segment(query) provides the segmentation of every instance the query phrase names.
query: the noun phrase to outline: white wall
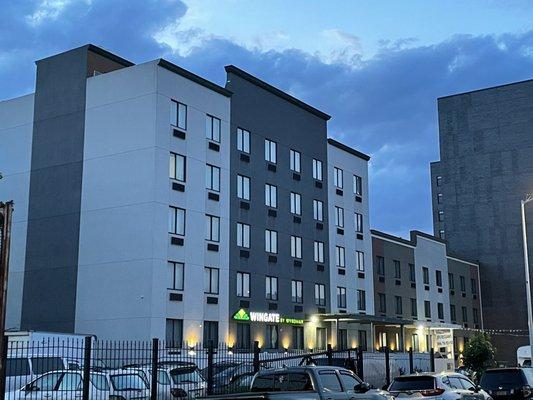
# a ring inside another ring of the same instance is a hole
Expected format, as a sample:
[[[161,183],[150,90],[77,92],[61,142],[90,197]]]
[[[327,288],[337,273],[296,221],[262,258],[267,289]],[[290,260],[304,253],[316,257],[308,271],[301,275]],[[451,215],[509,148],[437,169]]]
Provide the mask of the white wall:
[[[330,274],[330,303],[332,312],[338,312],[336,293],[337,286],[347,287],[347,313],[358,313],[357,304],[357,289],[366,290],[366,314],[374,314],[372,238],[370,232],[369,209],[368,174],[368,162],[328,143],[328,163],[327,167],[328,179],[328,199]],[[335,249],[337,245],[345,246],[346,262],[346,275],[339,275],[336,265]],[[342,168],[344,179],[344,191],[343,196],[337,195],[334,183],[334,167]],[[344,220],[345,226],[344,235],[338,235],[335,223],[335,205],[344,208]],[[365,279],[359,279],[356,262],[356,250],[365,252]],[[353,178],[354,173],[363,179],[363,191],[361,203],[355,201]],[[354,212],[363,213],[363,240],[356,239]]]
[[[34,95],[30,94],[22,97],[0,102],[0,172],[4,176],[0,181],[0,201],[14,200],[14,211],[13,216],[8,283],[8,293],[6,323],[6,329],[20,329],[25,258],[30,178],[32,137],[33,127],[33,117]]]

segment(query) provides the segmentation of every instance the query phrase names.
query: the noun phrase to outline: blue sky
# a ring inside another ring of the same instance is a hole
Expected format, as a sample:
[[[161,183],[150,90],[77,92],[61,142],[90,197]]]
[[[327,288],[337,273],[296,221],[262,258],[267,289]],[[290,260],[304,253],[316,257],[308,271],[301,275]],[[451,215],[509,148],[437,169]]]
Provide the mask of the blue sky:
[[[432,232],[429,163],[438,159],[438,135],[436,99],[441,96],[521,80],[533,78],[533,1],[461,0],[350,1],[286,0],[253,1],[235,0],[35,0],[3,0],[0,28],[0,100],[32,92],[34,83],[35,60],[86,43],[96,44],[135,62],[164,57],[223,86],[225,77],[223,65],[234,64],[317,107],[333,116],[329,124],[330,135],[372,156],[371,165],[371,226],[404,237],[411,228]]]

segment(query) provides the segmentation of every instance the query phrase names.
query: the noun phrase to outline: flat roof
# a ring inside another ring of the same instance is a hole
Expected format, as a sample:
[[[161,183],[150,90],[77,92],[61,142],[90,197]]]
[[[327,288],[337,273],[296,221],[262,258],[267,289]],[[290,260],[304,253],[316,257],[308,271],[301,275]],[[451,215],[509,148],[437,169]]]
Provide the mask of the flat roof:
[[[135,65],[134,63],[121,57],[114,54],[100,47],[96,46],[92,44],[88,44],[87,46],[87,50],[100,55],[110,60],[118,63],[126,67],[129,67]]]
[[[334,139],[330,138],[327,139],[327,140],[329,144],[340,149],[349,153],[366,161],[369,161],[371,157],[368,155],[357,150],[338,141]]]
[[[228,73],[232,73],[263,89],[268,91],[273,94],[321,118],[327,121],[331,118],[331,116],[315,108],[300,100],[277,88],[233,65],[227,65],[224,70]]]
[[[533,79],[528,79],[526,80],[525,80],[514,82],[503,84],[492,86],[484,88],[472,90],[473,91],[467,91],[449,95],[442,96],[437,98],[437,100],[444,99],[452,97],[465,95],[468,94],[473,93],[490,90],[516,85],[526,83],[533,83]]]
[[[414,246],[414,244],[412,241],[396,236],[377,230],[373,229],[370,230],[371,234],[372,235],[384,238],[393,241],[397,242],[400,244],[405,244],[410,246]]]
[[[216,92],[227,97],[232,97],[232,92],[214,83],[172,63],[164,59],[159,59],[158,66],[160,66],[183,77],[203,86]]]

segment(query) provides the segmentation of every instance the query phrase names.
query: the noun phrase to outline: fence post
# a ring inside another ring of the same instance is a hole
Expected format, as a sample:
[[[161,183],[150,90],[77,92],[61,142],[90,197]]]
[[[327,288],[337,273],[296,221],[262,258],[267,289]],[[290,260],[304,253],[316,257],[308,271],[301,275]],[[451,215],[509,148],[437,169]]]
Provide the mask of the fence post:
[[[259,371],[260,367],[260,362],[259,358],[260,352],[259,342],[258,341],[254,341],[254,346],[253,351],[254,349],[253,360],[253,364],[254,372],[256,373]]]
[[[390,354],[389,347],[387,346],[385,347],[385,351],[386,377],[386,385],[389,386],[390,384]]]
[[[435,353],[433,348],[431,348],[430,353],[430,371],[428,372],[435,372]]]
[[[331,344],[327,344],[327,350],[328,366],[332,366],[333,364],[332,356],[333,356],[332,348]]]
[[[360,346],[357,350],[357,373],[358,377],[362,380],[364,380],[364,369],[363,354],[363,350]]]
[[[5,398],[6,376],[6,364],[8,352],[8,337],[4,336],[2,353],[1,355],[2,359],[1,360],[0,381],[0,399],[4,399]]]
[[[214,380],[214,350],[213,341],[209,339],[208,345],[207,356],[207,363],[208,361],[207,370],[207,392],[208,396],[213,394]]]
[[[89,400],[90,392],[89,394],[90,382],[91,360],[92,336],[87,336],[84,340],[84,357],[83,370],[84,376],[83,383],[82,400]]]
[[[413,349],[411,346],[409,349],[409,368],[410,374],[413,374],[414,372],[414,364]]]
[[[151,400],[157,400],[157,384],[158,364],[159,342],[159,338],[152,338],[152,347],[151,368],[152,372],[151,377],[150,390],[151,388]]]

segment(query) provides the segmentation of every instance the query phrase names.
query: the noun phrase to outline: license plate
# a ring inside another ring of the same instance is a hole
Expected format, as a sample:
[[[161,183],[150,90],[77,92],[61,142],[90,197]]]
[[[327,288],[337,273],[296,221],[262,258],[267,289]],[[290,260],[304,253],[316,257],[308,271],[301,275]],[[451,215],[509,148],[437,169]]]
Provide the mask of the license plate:
[[[500,391],[494,391],[494,395],[499,396],[501,396],[508,395],[508,391],[502,390]]]

